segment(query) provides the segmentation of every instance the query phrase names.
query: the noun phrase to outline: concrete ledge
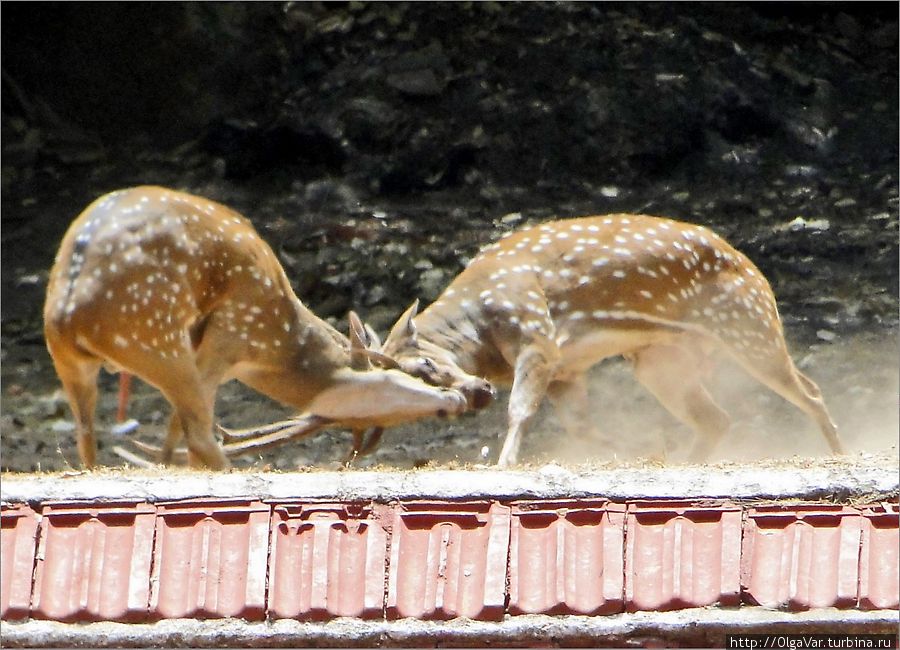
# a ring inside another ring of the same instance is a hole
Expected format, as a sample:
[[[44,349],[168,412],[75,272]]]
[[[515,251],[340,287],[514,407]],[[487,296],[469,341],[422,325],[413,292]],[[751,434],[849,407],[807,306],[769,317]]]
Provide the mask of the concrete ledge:
[[[287,620],[253,623],[235,619],[217,620],[168,620],[153,624],[93,623],[89,624],[65,624],[47,621],[1,622],[0,629],[4,647],[397,647],[567,646],[572,647],[621,647],[652,644],[725,647],[725,634],[769,633],[774,634],[856,634],[865,633],[897,634],[898,612],[824,609],[793,613],[746,607],[739,609],[697,609],[668,612],[645,612],[598,617],[529,615],[512,617],[498,623],[456,619],[448,621],[425,621],[406,619],[395,621],[364,621],[356,619],[337,619],[322,623]]]
[[[506,500],[532,498],[683,499],[779,500],[783,499],[845,501],[864,499],[870,502],[896,497],[900,491],[896,457],[861,455],[843,458],[805,459],[764,463],[609,468],[571,469],[552,464],[526,471],[503,471],[492,468],[481,469],[390,471],[316,471],[289,473],[251,472],[212,473],[181,470],[170,471],[113,469],[64,475],[6,474],[0,484],[0,497],[4,502],[37,504],[55,500],[121,501],[136,500],[153,502],[205,497],[271,499],[301,498],[387,502],[399,500],[438,498],[456,500],[489,498]]]

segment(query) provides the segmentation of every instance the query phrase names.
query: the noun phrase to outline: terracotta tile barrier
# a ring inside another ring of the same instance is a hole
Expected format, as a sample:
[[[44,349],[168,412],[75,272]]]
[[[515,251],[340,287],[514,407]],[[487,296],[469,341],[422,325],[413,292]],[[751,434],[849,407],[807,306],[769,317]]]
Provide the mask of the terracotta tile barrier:
[[[625,583],[626,607],[628,611],[655,611],[714,605],[734,606],[740,603],[741,508],[727,503],[706,506],[675,502],[657,502],[632,502],[628,507]]]
[[[64,621],[110,620],[115,621],[137,621],[146,619],[156,510],[153,505],[144,503],[134,504],[97,505],[81,504],[46,504],[42,511],[39,542],[36,558],[31,613],[32,617]]]
[[[792,610],[829,607],[850,608],[856,606],[858,598],[860,547],[863,519],[858,509],[837,505],[792,505],[761,506],[748,510],[743,543],[742,579],[746,602],[770,607],[786,607]]]
[[[388,511],[386,507],[352,503],[283,503],[273,507],[270,544],[268,614],[275,618],[324,619],[340,616],[363,618],[379,618],[383,616],[386,573],[387,535],[383,519]]]
[[[28,617],[32,592],[32,579],[36,554],[37,531],[39,523],[38,514],[27,505],[3,505],[0,509],[0,583],[0,619],[13,620]]]
[[[900,564],[898,564],[898,547],[900,547],[900,530],[898,530],[898,504],[885,503],[862,508],[863,515],[860,564],[859,605],[861,609],[898,609],[898,576],[900,576]]]
[[[152,619],[173,618],[238,617],[250,620],[259,620],[265,618],[266,574],[270,509],[268,505],[255,501],[223,501],[209,500],[159,504],[157,508],[156,531],[149,609]]]
[[[359,499],[295,499],[266,497],[238,499],[195,498],[162,502],[96,501],[5,503],[0,510],[2,561],[0,604],[3,623],[29,618],[65,622],[113,621],[154,623],[166,619],[216,619],[310,623],[354,620],[373,625],[411,619],[434,621],[461,618],[495,624],[539,616],[606,618],[668,610],[707,611],[718,608],[760,611],[855,611],[855,616],[898,609],[898,555],[900,516],[896,502],[880,499],[851,506],[816,503],[744,503],[722,499],[604,499],[597,496],[537,499]]]
[[[477,619],[490,620],[503,618],[505,604],[506,574],[510,519],[510,508],[495,502],[452,503],[435,501],[404,503],[394,507],[387,595],[387,618],[411,617],[447,619],[461,616]]]
[[[625,506],[608,502],[572,499],[555,501],[520,501],[512,504],[509,569],[509,613],[514,614],[609,614],[623,611]]]

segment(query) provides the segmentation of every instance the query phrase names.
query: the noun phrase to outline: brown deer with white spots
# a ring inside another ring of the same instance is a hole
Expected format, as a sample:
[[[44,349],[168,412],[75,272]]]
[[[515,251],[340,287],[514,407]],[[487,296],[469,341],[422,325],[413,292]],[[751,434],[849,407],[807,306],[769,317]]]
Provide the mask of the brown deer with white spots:
[[[137,187],[107,194],[88,206],[70,227],[63,240],[49,278],[44,314],[46,342],[76,420],[78,449],[81,462],[88,467],[95,465],[96,447],[93,419],[97,395],[96,378],[102,365],[134,374],[160,390],[174,408],[160,459],[171,462],[176,444],[184,437],[192,463],[222,470],[230,463],[212,433],[214,401],[218,385],[234,378],[270,397],[306,412],[317,426],[332,420],[360,431],[434,415],[457,414],[466,409],[466,398],[457,390],[436,388],[395,369],[369,369],[368,357],[377,354],[366,350],[361,337],[367,336],[358,320],[352,317],[350,340],[311,312],[297,299],[277,258],[248,220],[223,205],[189,194],[158,187]]]
[[[713,352],[724,351],[752,376],[802,410],[817,423],[833,453],[842,453],[841,443],[817,385],[799,371],[789,357],[773,293],[766,279],[748,258],[705,227],[643,215],[611,215],[556,221],[515,231],[481,251],[433,304],[416,316],[416,302],[397,322],[381,349],[405,371],[438,386],[453,386],[477,376],[498,384],[512,385],[508,409],[508,431],[497,461],[502,467],[516,462],[521,436],[547,394],[567,432],[583,433],[593,419],[589,410],[586,371],[605,358],[621,354],[632,361],[636,377],[674,416],[699,434],[689,458],[703,461],[731,423],[704,386]]]

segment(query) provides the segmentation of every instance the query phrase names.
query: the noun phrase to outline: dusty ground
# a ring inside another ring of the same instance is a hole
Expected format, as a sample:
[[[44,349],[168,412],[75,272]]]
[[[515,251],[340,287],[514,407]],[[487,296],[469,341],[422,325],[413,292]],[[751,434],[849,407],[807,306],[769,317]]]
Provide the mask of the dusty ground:
[[[633,378],[627,363],[609,360],[594,370],[592,392],[597,417],[610,441],[574,441],[563,435],[550,408],[545,407],[524,442],[522,461],[529,463],[560,462],[573,464],[608,461],[627,463],[644,458],[653,463],[680,464],[693,434],[673,420]],[[793,355],[802,369],[820,384],[849,451],[897,455],[898,412],[896,406],[898,387],[895,339],[861,336],[814,345]],[[78,467],[72,421],[45,349],[38,342],[8,349],[2,368],[2,468],[6,471],[55,471]],[[827,448],[815,426],[789,404],[728,365],[716,375],[715,395],[733,418],[732,430],[716,451],[712,461],[748,461],[760,459],[827,456]],[[504,429],[507,394],[502,393],[497,402],[485,412],[451,421],[432,420],[387,431],[381,445],[371,456],[354,461],[357,468],[386,467],[400,469],[426,464],[465,464],[485,462],[483,454],[497,451]],[[349,432],[324,432],[236,462],[236,466],[290,470],[307,468],[339,468],[350,447]],[[233,382],[222,387],[216,408],[220,424],[232,427],[248,426],[288,416],[291,412]],[[130,412],[142,425],[131,437],[158,444],[163,436],[168,407],[158,392],[138,381]],[[115,414],[117,377],[104,374],[101,378],[101,396],[98,412],[101,463],[115,465],[125,462],[110,450],[128,440],[109,433]]]

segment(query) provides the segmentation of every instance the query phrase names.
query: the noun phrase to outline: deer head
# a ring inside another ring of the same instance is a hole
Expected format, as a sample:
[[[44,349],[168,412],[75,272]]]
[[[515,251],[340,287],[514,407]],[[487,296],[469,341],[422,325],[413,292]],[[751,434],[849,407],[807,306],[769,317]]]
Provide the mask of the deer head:
[[[387,338],[378,352],[402,371],[431,385],[459,390],[465,397],[470,409],[481,409],[490,404],[495,395],[494,387],[486,380],[467,373],[458,365],[452,352],[433,343],[419,338],[414,320],[418,310],[419,301],[417,299],[403,314],[392,328]],[[377,345],[377,339],[369,344]]]

